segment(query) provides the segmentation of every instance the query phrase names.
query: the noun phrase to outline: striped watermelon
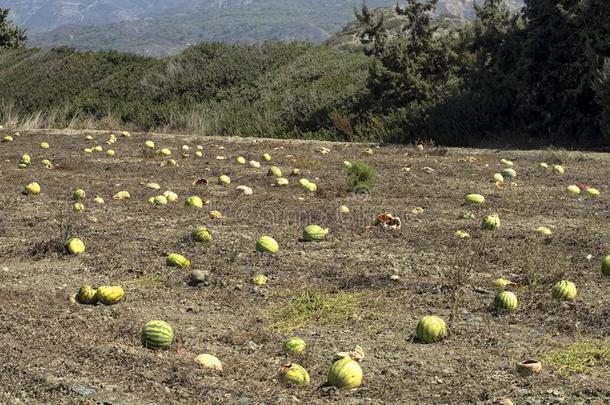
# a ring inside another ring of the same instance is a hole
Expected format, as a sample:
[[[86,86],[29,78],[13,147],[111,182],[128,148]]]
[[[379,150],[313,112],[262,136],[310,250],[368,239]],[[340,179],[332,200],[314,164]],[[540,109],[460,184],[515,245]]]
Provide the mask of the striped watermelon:
[[[424,316],[419,322],[417,326],[416,333],[417,337],[422,341],[429,343],[433,343],[437,342],[441,340],[448,335],[447,328],[444,320],[437,316]]]
[[[565,280],[561,280],[553,286],[551,291],[554,298],[561,300],[571,301],[575,298],[577,294],[577,290],[575,285],[573,282]]]
[[[256,250],[260,252],[272,253],[273,254],[277,253],[279,249],[279,246],[276,240],[268,236],[261,236],[258,240],[256,244]]]
[[[175,253],[172,253],[167,256],[166,261],[166,265],[172,267],[188,268],[190,265],[190,261],[185,257],[179,254]]]
[[[152,320],[145,325],[142,331],[141,341],[144,347],[154,349],[162,349],[171,347],[174,337],[174,333],[172,327],[167,322],[159,320]]]
[[[187,199],[186,204],[186,205],[191,206],[197,208],[201,208],[203,207],[203,203],[202,199],[198,196],[191,196]]]
[[[294,337],[288,339],[284,341],[283,346],[284,351],[292,355],[299,355],[305,350],[306,344],[304,340],[299,338]]]
[[[497,214],[493,214],[485,217],[482,223],[482,229],[491,230],[495,230],[500,228],[501,224],[500,218]]]
[[[494,300],[494,304],[496,308],[503,310],[509,311],[513,311],[517,309],[519,305],[518,299],[515,294],[509,291],[503,291],[496,295]]]
[[[310,377],[306,369],[296,363],[291,363],[283,366],[280,370],[278,376],[279,381],[283,384],[289,386],[306,386],[310,384]]]
[[[194,240],[200,242],[208,242],[212,240],[212,236],[210,231],[205,227],[201,226],[199,226],[193,231],[191,235]]]
[[[156,206],[166,206],[168,203],[168,198],[163,195],[157,195],[159,196],[151,197],[151,203]]]
[[[278,177],[282,177],[282,172],[280,168],[276,166],[271,166],[268,171],[267,175],[270,176]]]
[[[41,188],[39,184],[35,182],[32,182],[25,186],[25,194],[35,195],[40,194],[41,190]]]
[[[96,294],[96,290],[91,287],[92,286],[87,285],[83,285],[79,290],[76,296],[76,299],[79,303],[84,304],[94,305],[98,302],[98,298]]]
[[[328,374],[328,383],[329,385],[344,389],[354,389],[358,387],[362,384],[363,373],[361,368],[357,361],[348,356],[334,362]]]
[[[308,225],[303,231],[303,241],[316,241],[318,242],[323,240],[327,235],[330,229],[326,228],[323,228],[317,225]]]
[[[481,204],[485,202],[485,197],[480,194],[469,194],[465,196],[465,202],[468,203],[477,204]]]
[[[231,180],[229,176],[225,175],[220,175],[218,179],[218,183],[222,185],[229,185],[231,182]]]
[[[72,198],[77,201],[85,199],[86,195],[86,193],[84,190],[79,188],[79,189],[74,190],[73,193]]]
[[[124,292],[121,286],[100,286],[97,291],[96,295],[100,303],[107,305],[113,305],[120,302],[124,299]]]

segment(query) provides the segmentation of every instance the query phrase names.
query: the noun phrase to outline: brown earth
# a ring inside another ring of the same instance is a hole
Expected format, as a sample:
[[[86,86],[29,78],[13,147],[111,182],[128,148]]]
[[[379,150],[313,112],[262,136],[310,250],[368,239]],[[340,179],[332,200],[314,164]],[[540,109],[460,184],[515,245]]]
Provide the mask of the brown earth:
[[[610,336],[608,291],[610,278],[601,276],[600,261],[610,250],[610,202],[608,189],[609,155],[551,150],[529,152],[401,147],[375,147],[372,157],[360,154],[368,145],[136,134],[130,138],[118,137],[114,159],[101,154],[85,155],[82,149],[93,144],[80,132],[37,132],[17,136],[13,143],[0,143],[0,403],[90,404],[319,403],[379,404],[398,403],[493,403],[509,397],[515,404],[600,404],[610,402],[609,364],[563,377],[554,366],[545,364],[541,374],[526,378],[515,372],[515,363],[583,339],[599,340]],[[321,386],[336,352],[359,345],[366,350],[362,388],[347,392]],[[305,339],[308,345],[303,357],[295,360],[309,370],[313,384],[307,389],[284,388],[275,380],[278,366],[292,360],[280,350],[284,339],[295,334]],[[346,190],[342,160],[366,160],[379,170],[380,180],[369,195],[350,195]],[[82,284],[100,285],[110,283],[123,285],[127,300],[114,306],[90,306],[71,303],[70,298]],[[164,319],[173,326],[178,338],[170,351],[152,351],[140,345],[140,329],[150,319]],[[422,344],[412,338],[419,318],[434,313],[448,321],[450,336],[439,344]],[[493,311],[494,279],[503,276],[514,281],[521,306],[517,312],[506,314]],[[296,166],[320,187],[316,195],[304,191],[293,176],[288,187],[275,187],[265,172],[274,163],[287,174]],[[209,281],[194,287],[189,281],[189,271],[165,267],[165,255],[180,251],[192,261],[191,269],[210,270]],[[161,167],[159,158],[145,156],[142,144],[146,138],[171,148],[179,167]],[[179,201],[166,207],[152,207],[146,199],[158,193],[140,184],[153,181],[179,194]],[[548,289],[564,277],[575,282],[580,295],[571,303],[553,301]],[[500,158],[513,159],[518,176],[505,190],[498,190],[490,179],[501,168]],[[305,224],[316,223],[332,229],[327,240],[318,244],[298,241]],[[400,232],[365,227],[382,211],[402,217]],[[221,375],[198,368],[192,356],[205,352],[217,355],[225,366]],[[280,242],[280,254],[271,258],[254,250],[256,239],[265,233]],[[569,197],[565,186],[583,182],[602,189],[600,198]],[[295,297],[311,297],[308,318],[286,318],[281,310],[293,306]],[[66,256],[61,247],[70,235],[83,239],[88,250],[80,256]],[[187,236],[197,224],[211,228],[214,240],[205,244],[191,242]],[[71,192],[79,186],[87,191],[85,213],[72,212]],[[496,231],[480,230],[481,218],[488,213],[499,213],[503,227]],[[182,144],[203,145],[204,159],[179,158]],[[537,167],[539,162],[563,163],[567,174],[558,177]],[[211,201],[201,211],[184,205],[185,198],[193,193]],[[482,206],[463,206],[463,195],[475,192],[487,196]],[[40,183],[43,192],[37,196],[22,195],[23,186],[32,181]],[[234,163],[238,155],[261,161],[260,170]],[[249,280],[259,271],[271,278],[265,287],[254,287]],[[32,157],[31,168],[18,169],[20,156],[27,151]],[[225,173],[233,179],[230,187],[217,185],[214,178]],[[544,225],[555,231],[551,238],[536,234],[532,229]],[[107,150],[108,132],[89,132]],[[471,240],[458,240],[453,236],[458,228],[471,233]],[[112,200],[119,190],[129,190],[131,200]],[[239,195],[238,184],[254,188],[253,196]],[[192,181],[203,176],[211,180],[208,186],[193,186]],[[215,208],[226,217],[214,222],[207,216]],[[54,162],[50,171],[39,163],[45,157]],[[350,206],[351,214],[338,214],[340,204]],[[262,162],[263,151],[273,155],[272,163]],[[101,195],[107,203],[98,206],[91,199]],[[476,219],[461,219],[464,211],[475,213]],[[45,151],[37,146],[46,140],[52,147]],[[323,145],[331,150],[326,156],[317,151]],[[416,206],[425,209],[420,215],[411,212]]]

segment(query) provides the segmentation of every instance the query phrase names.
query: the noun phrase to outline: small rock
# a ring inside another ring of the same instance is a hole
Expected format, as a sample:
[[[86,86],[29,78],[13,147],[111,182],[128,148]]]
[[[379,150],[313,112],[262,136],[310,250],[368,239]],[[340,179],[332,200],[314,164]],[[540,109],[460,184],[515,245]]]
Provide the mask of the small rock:
[[[241,191],[245,195],[252,195],[253,193],[253,192],[252,188],[248,187],[249,186],[245,186],[241,185],[243,186],[238,186],[237,189]]]
[[[210,276],[210,272],[207,270],[193,270],[191,273],[191,282],[194,284],[205,283],[203,282],[209,281],[208,280]]]
[[[257,351],[259,349],[259,345],[258,345],[252,341],[248,341],[247,345],[246,343],[246,348],[247,348],[252,351]]]

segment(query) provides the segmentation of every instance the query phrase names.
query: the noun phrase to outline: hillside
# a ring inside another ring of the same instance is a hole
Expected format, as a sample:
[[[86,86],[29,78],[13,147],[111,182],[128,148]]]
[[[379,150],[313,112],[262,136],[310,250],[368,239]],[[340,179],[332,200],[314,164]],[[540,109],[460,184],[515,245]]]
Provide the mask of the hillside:
[[[48,1],[0,0],[0,7],[12,7],[16,21],[24,24],[31,30],[30,41],[33,45],[45,47],[65,45],[81,49],[112,49],[154,56],[174,54],[193,44],[206,41],[230,43],[249,43],[267,41],[306,41],[314,43],[323,43],[353,20],[353,0],[324,1],[320,0],[222,0],[199,2],[191,0],[181,0],[163,3],[156,0],[143,0],[128,6],[115,0],[100,1],[89,4],[60,2],[56,0]],[[470,0],[440,0],[437,9],[437,14],[450,14],[462,19],[471,18],[473,14]],[[395,5],[395,0],[369,0],[368,5],[372,8]],[[521,1],[512,0],[508,2],[513,6],[522,5]]]
[[[178,129],[201,133],[277,137],[315,137],[341,140],[341,135],[331,121],[332,113],[351,108],[364,94],[369,60],[365,55],[346,53],[326,47],[314,47],[308,44],[267,43],[247,45],[203,44],[187,49],[179,55],[161,59],[109,52],[80,52],[62,48],[50,51],[31,49],[0,52],[0,123],[14,122],[15,116],[36,117],[40,124],[54,127],[79,126],[127,127],[147,130]]]
[[[177,13],[181,9],[191,7],[196,3],[192,0],[174,0],[170,2],[159,0],[136,0],[129,1],[107,0],[90,0],[74,1],[52,0],[0,0],[0,8],[11,8],[11,16],[16,23],[23,25],[32,33],[40,33],[51,30],[63,25],[75,24],[86,25],[94,24],[98,25],[139,19],[166,12]]]

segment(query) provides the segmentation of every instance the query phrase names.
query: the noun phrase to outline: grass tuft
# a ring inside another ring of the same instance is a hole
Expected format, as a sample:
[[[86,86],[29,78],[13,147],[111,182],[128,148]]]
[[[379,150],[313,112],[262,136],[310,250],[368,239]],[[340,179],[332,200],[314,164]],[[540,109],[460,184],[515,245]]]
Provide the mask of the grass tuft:
[[[582,340],[560,349],[547,352],[543,355],[542,360],[557,370],[558,375],[567,376],[577,373],[592,374],[602,374],[606,376],[610,376],[610,338],[598,340]]]

